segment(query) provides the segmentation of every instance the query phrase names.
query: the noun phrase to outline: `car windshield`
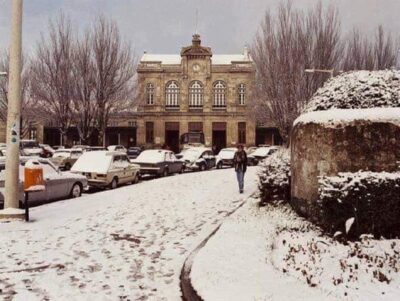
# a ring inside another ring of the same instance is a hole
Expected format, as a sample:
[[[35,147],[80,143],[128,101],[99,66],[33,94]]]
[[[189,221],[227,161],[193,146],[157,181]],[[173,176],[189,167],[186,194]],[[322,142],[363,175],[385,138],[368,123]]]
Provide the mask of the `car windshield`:
[[[22,148],[39,148],[39,144],[35,141],[21,141],[21,144]]]
[[[149,163],[164,162],[165,160],[165,152],[164,152],[160,150],[149,150],[145,151],[140,154],[135,161],[140,162],[151,162]]]

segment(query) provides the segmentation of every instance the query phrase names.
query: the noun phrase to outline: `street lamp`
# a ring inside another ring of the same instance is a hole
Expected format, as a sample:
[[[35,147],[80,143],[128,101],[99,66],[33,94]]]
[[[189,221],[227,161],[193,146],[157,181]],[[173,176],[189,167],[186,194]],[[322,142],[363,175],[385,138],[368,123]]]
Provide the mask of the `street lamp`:
[[[0,211],[0,218],[5,218],[24,219],[24,211],[19,209],[19,166],[20,130],[21,89],[22,49],[22,16],[23,0],[12,0],[11,38],[10,51],[9,76],[9,87],[8,100],[6,137],[7,137],[5,187],[4,210]]]

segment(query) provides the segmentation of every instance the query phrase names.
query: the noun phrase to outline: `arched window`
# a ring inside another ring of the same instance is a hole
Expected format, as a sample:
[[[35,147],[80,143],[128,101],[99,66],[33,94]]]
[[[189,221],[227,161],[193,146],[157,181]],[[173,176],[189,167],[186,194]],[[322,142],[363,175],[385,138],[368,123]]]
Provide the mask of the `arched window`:
[[[194,81],[190,84],[189,89],[189,107],[202,107],[203,105],[203,86],[201,82],[199,81]]]
[[[219,80],[220,81],[215,82],[213,87],[214,91],[214,101],[213,106],[216,107],[224,107],[226,106],[225,97],[226,87],[224,82]]]
[[[245,105],[245,96],[246,92],[245,89],[245,85],[243,84],[239,84],[238,89],[238,99],[239,105]]]
[[[148,83],[146,86],[146,104],[149,105],[154,105],[154,90],[155,92],[154,85],[152,83]]]
[[[166,84],[165,93],[166,96],[165,101],[166,107],[179,107],[179,86],[177,82],[175,81],[171,81]]]

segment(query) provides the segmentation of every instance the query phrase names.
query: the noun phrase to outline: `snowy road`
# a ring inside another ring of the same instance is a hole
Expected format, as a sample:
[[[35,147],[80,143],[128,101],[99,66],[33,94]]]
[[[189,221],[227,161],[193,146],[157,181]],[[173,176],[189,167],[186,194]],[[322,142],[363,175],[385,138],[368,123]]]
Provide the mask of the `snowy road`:
[[[135,185],[85,196],[78,199],[64,201],[33,208],[30,215],[34,221],[28,224],[21,222],[0,224],[0,243],[1,247],[0,262],[0,295],[1,299],[26,300],[180,300],[179,273],[186,257],[221,221],[227,213],[237,207],[242,201],[256,190],[256,174],[257,168],[253,167],[246,174],[247,187],[243,195],[238,194],[235,175],[232,169],[218,170],[199,173],[192,173],[147,181]]]

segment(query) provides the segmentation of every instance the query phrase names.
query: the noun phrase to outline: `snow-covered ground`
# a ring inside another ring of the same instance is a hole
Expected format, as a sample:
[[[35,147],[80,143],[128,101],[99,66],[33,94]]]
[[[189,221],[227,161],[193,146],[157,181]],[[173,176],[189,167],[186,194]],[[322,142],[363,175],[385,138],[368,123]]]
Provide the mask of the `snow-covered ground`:
[[[324,236],[310,223],[300,218],[286,205],[258,207],[258,200],[253,199],[224,221],[220,229],[197,254],[192,267],[191,276],[193,287],[204,300],[209,301],[236,300],[240,301],[269,300],[386,300],[398,300],[400,293],[400,240],[382,240],[378,241],[365,238],[361,242],[344,245]]]
[[[191,251],[218,225],[228,212],[236,208],[257,189],[256,178],[257,167],[249,168],[246,177],[247,186],[244,194],[239,194],[234,171],[229,169],[187,174],[158,179],[95,194],[33,208],[30,213],[33,221],[29,223],[19,222],[0,224],[0,243],[1,247],[0,260],[0,298],[7,300],[180,300],[179,275],[184,261]]]

